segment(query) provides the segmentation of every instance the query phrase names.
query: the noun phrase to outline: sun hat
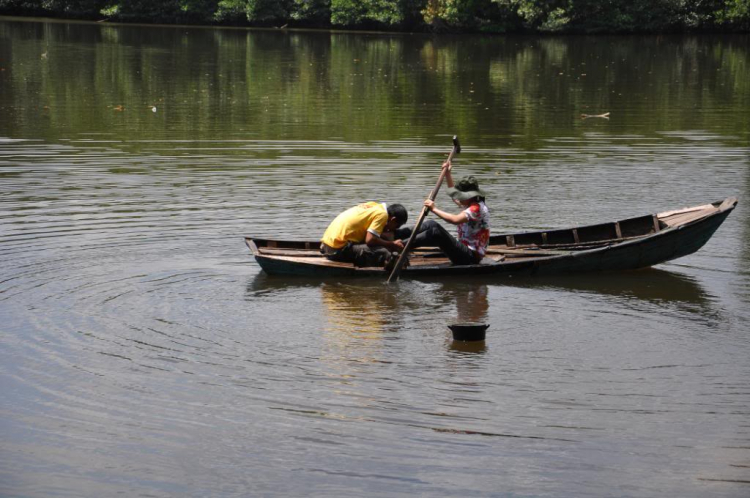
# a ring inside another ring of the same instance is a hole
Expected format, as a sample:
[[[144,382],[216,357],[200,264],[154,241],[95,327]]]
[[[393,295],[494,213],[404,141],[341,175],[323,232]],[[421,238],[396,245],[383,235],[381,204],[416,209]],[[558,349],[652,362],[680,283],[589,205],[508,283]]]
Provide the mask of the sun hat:
[[[479,188],[478,181],[472,176],[463,177],[458,183],[455,184],[455,188],[448,188],[447,193],[452,199],[462,201],[471,199],[475,197],[486,197],[486,193]]]

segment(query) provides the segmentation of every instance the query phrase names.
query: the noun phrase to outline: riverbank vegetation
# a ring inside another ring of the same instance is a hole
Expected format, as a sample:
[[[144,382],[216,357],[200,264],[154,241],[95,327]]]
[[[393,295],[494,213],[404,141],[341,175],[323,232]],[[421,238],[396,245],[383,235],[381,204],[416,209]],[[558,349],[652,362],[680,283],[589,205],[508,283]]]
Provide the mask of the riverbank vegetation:
[[[444,142],[440,129],[468,137],[475,147],[506,145],[527,150],[548,148],[574,151],[588,168],[600,161],[596,144],[611,134],[661,141],[677,129],[676,140],[718,140],[746,150],[750,127],[745,115],[750,107],[750,61],[747,48],[748,36],[573,36],[515,37],[473,36],[466,40],[453,36],[364,36],[348,33],[313,33],[284,30],[160,29],[92,24],[0,22],[0,57],[5,72],[0,72],[0,127],[11,137],[42,137],[48,142],[106,132],[102,146],[160,152],[154,140],[189,138],[197,143],[185,150],[224,150],[199,141],[280,139],[364,143],[374,140],[397,141],[409,137],[432,137]],[[588,133],[589,152],[575,152],[565,137],[580,137]],[[227,149],[244,158],[248,153],[244,143],[236,143]],[[581,114],[611,113],[610,119],[581,119]],[[274,158],[287,152],[273,146],[267,153]],[[371,167],[369,152],[361,155],[364,167]],[[315,147],[303,153],[316,157]],[[356,147],[344,155],[358,154]],[[547,155],[537,158],[547,165]]]
[[[15,15],[47,16],[117,22],[135,22],[283,27],[371,29],[404,31],[515,33],[654,33],[677,32],[747,32],[750,28],[750,0],[0,0],[0,14]]]

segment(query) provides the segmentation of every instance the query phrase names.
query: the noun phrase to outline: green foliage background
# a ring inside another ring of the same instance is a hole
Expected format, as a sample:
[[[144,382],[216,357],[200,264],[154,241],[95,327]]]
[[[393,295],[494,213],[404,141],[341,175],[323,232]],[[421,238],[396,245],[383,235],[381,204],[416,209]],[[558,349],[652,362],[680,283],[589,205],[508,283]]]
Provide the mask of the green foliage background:
[[[120,0],[0,0],[0,14],[36,15],[116,21],[141,22],[307,27],[324,28],[356,28],[404,31],[470,32],[496,32],[633,33],[646,32],[723,31],[750,31],[750,0]]]

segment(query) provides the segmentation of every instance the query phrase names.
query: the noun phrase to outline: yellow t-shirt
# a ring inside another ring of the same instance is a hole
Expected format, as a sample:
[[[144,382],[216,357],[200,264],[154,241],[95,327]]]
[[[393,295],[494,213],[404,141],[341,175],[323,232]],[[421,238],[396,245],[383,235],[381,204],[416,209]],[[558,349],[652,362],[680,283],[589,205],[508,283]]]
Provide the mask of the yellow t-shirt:
[[[387,209],[384,204],[373,202],[367,202],[351,208],[338,215],[331,223],[325,232],[321,241],[330,247],[337,249],[344,247],[348,242],[357,243],[364,243],[368,231],[380,237],[388,221]]]

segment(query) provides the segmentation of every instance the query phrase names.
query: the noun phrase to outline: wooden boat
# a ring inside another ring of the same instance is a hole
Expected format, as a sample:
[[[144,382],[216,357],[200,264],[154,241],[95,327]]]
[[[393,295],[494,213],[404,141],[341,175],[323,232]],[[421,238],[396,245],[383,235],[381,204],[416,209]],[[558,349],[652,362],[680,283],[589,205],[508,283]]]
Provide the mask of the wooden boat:
[[[487,255],[481,263],[470,265],[453,265],[438,248],[418,248],[410,254],[409,266],[401,271],[401,276],[504,274],[509,275],[540,275],[606,271],[618,271],[645,268],[694,253],[704,245],[737,205],[737,198],[731,197],[719,202],[605,223],[571,228],[491,235]],[[268,274],[331,276],[389,276],[385,269],[377,267],[355,267],[351,264],[330,261],[320,254],[318,240],[298,241],[284,241],[246,237],[245,241],[259,265]]]

